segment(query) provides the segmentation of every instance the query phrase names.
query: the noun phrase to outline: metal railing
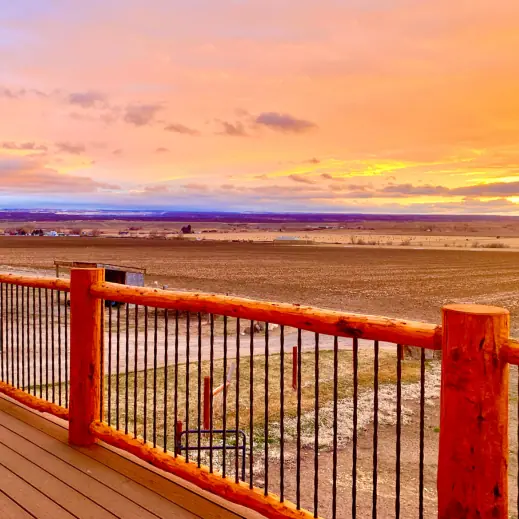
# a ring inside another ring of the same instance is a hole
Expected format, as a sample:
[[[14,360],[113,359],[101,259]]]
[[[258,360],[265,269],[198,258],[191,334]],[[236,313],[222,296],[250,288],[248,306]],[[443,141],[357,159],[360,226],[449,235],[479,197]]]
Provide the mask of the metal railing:
[[[72,444],[88,445],[100,439],[217,494],[271,517],[340,517],[404,515],[454,517],[456,505],[481,512],[491,510],[495,517],[505,517],[509,496],[501,473],[507,474],[508,444],[501,431],[508,428],[508,410],[503,403],[508,397],[508,364],[519,364],[519,345],[508,336],[507,312],[491,307],[446,307],[443,326],[215,295],[174,292],[105,283],[100,269],[73,270],[71,281],[0,276],[1,292],[2,381],[0,391],[38,409],[70,419],[69,437]],[[47,319],[55,307],[39,304],[39,290],[60,291],[61,310],[53,340],[49,331],[49,362],[44,334],[39,342],[39,328],[56,321]],[[25,325],[24,351],[27,361],[19,371],[13,358],[22,360],[10,335],[16,325],[17,286],[26,309],[19,323]],[[441,423],[436,435],[429,434],[430,403],[437,401],[442,381]],[[439,447],[438,496],[435,491],[436,479],[425,461],[426,451],[436,453]],[[426,350],[442,350],[442,366]],[[418,348],[409,356],[408,346]],[[9,374],[4,370],[9,355]]]
[[[296,328],[212,314],[164,309],[125,303],[114,303],[105,308],[105,354],[102,382],[103,403],[102,418],[109,426],[186,460],[209,467],[209,472],[259,488],[266,494],[273,492],[279,495],[281,501],[290,500],[299,508],[311,509],[315,516],[325,509],[334,518],[347,495],[352,516],[359,507],[371,506],[377,515],[378,471],[377,457],[379,428],[384,428],[384,436],[393,435],[392,468],[384,477],[392,479],[393,509],[400,507],[403,390],[414,389],[407,401],[419,405],[420,441],[411,471],[417,483],[406,482],[416,496],[417,516],[423,516],[425,383],[426,371],[430,369],[423,348],[419,359],[404,360],[403,347],[394,344],[325,335]],[[371,458],[372,492],[358,497],[358,462],[365,468],[367,455]],[[358,438],[372,425],[372,449],[358,461]],[[347,492],[337,488],[337,474],[348,474],[351,481]],[[338,455],[347,449],[349,460]],[[387,492],[383,505],[387,507]]]
[[[46,401],[42,404],[48,410],[59,416],[66,417],[69,398],[69,363],[70,359],[69,338],[70,313],[69,304],[69,284],[50,279],[38,279],[21,276],[0,275],[0,384],[17,390],[19,397],[31,402],[31,397]]]

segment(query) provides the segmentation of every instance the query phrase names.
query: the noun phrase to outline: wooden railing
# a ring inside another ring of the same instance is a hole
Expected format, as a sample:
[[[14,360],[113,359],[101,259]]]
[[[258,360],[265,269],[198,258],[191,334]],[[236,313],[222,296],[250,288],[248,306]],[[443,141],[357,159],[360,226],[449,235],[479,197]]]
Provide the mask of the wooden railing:
[[[331,336],[373,340],[442,351],[441,413],[438,470],[438,516],[442,519],[457,517],[508,518],[508,365],[519,364],[519,343],[509,338],[509,312],[501,308],[471,305],[451,305],[444,307],[442,326],[284,304],[259,302],[241,298],[128,287],[105,282],[103,269],[72,269],[71,281],[0,274],[0,283],[70,291],[71,304],[70,341],[70,404],[68,410],[12,387],[4,382],[0,383],[0,391],[31,407],[69,420],[69,442],[74,445],[87,446],[100,440],[131,453],[152,464],[233,502],[247,506],[271,518],[290,517],[297,518],[314,516],[289,502],[241,481],[235,482],[183,458],[111,427],[101,420],[102,395],[103,301],[114,301],[167,309],[201,312],[264,322],[269,322]]]

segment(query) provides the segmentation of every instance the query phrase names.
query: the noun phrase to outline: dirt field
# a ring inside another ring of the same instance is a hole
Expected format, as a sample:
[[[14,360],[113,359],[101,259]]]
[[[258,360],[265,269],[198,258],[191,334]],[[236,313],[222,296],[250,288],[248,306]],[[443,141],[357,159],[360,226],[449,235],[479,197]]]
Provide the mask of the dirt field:
[[[147,267],[146,283],[150,285],[166,285],[171,289],[225,293],[261,299],[305,304],[357,312],[439,322],[441,305],[451,302],[474,302],[506,306],[512,313],[512,332],[519,336],[519,252],[481,249],[476,251],[456,250],[375,249],[367,247],[352,248],[340,247],[288,246],[257,243],[193,242],[126,239],[0,237],[0,269],[54,275],[53,264],[54,259],[96,261]]]
[[[343,310],[439,322],[441,305],[451,302],[473,302],[506,306],[512,313],[512,334],[519,337],[519,253],[508,250],[479,249],[474,251],[458,249],[421,250],[409,247],[400,248],[301,246],[276,245],[265,243],[190,242],[173,240],[2,237],[0,241],[0,270],[52,275],[54,259],[96,261],[146,267],[148,285],[167,285],[170,289],[226,293],[261,299],[306,304]],[[404,425],[402,435],[402,517],[416,517],[418,440],[417,383],[411,376],[404,386]],[[394,385],[388,382],[384,385],[385,399],[391,409],[387,422],[382,423],[379,432],[379,517],[394,517],[394,464],[395,460]],[[436,493],[435,482],[439,418],[437,369],[432,362],[427,372],[429,382],[425,437],[425,497],[426,517],[434,517]],[[359,411],[367,416],[359,436],[358,491],[359,516],[371,516],[372,424],[370,420],[372,393],[368,383],[362,390]],[[351,477],[351,432],[346,430],[340,444],[338,489],[341,497],[339,517],[349,517]],[[331,451],[324,444],[319,454],[320,506],[324,518],[330,515],[330,479]],[[511,398],[511,469],[510,494],[515,501],[516,479],[517,396],[516,370]],[[287,418],[286,469],[286,497],[294,495],[295,469],[291,452],[294,448],[291,433],[294,424]],[[279,484],[279,444],[271,444],[270,488],[277,491]],[[310,508],[313,503],[313,478],[304,476],[302,482],[302,505]],[[302,474],[313,474],[313,449],[303,449]],[[323,435],[330,431],[329,408],[324,399],[321,407]],[[351,402],[347,394],[340,399],[346,425],[351,423]],[[256,473],[257,485],[262,485],[262,472],[260,467]],[[151,391],[152,378],[150,374],[147,382]],[[126,364],[121,353],[121,370]],[[197,383],[193,372],[190,383]],[[159,387],[162,372],[159,364]],[[243,397],[244,411],[248,400]]]

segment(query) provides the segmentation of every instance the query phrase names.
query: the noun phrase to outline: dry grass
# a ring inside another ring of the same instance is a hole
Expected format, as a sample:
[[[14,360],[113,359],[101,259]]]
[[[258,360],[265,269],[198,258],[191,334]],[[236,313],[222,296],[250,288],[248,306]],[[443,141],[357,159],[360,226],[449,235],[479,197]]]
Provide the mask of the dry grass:
[[[137,422],[137,434],[144,437],[144,423],[146,414],[146,438],[153,439],[153,424],[155,419],[158,445],[164,445],[164,432],[167,434],[167,447],[173,449],[174,423],[175,368],[171,366],[164,368],[138,372],[136,376],[137,390],[137,407],[134,407],[135,373],[128,373],[128,409],[129,431],[133,432],[134,418]],[[292,389],[292,359],[290,355],[284,355],[284,378],[280,378],[281,358],[280,354],[270,354],[268,365],[268,412],[265,412],[265,356],[259,355],[253,356],[253,423],[255,443],[264,443],[264,428],[266,417],[271,424],[280,421],[281,395],[284,395],[284,416],[287,420],[297,415],[297,392]],[[189,428],[198,429],[198,412],[199,408],[198,391],[203,395],[203,378],[210,375],[210,362],[205,360],[201,364],[200,375],[202,383],[199,387],[198,363],[192,357],[186,377],[186,364],[178,364],[178,419],[188,423]],[[234,428],[236,421],[236,382],[239,373],[239,397],[238,408],[240,428],[249,433],[250,405],[250,357],[242,357],[227,393],[226,428]],[[113,425],[119,413],[120,428],[124,428],[126,413],[125,397],[126,391],[126,374],[118,376],[105,377],[105,420],[108,416],[108,385],[111,384],[110,417]],[[326,407],[333,399],[333,351],[319,351],[319,406]],[[315,388],[315,354],[306,352],[302,356],[302,414],[308,413],[314,409]],[[352,351],[339,350],[338,396],[340,400],[350,398],[353,391],[353,374]],[[365,350],[359,350],[358,377],[360,392],[373,387],[373,353]],[[396,380],[396,363],[394,352],[381,351],[379,358],[379,381],[381,385],[394,384]],[[402,362],[402,379],[404,383],[413,383],[419,379],[419,361],[407,360]],[[213,424],[215,428],[223,428],[223,392],[214,398]],[[214,361],[214,388],[224,382],[224,361],[220,359]],[[167,427],[164,431],[164,405],[168,411]],[[117,410],[116,391],[119,383],[119,410]],[[268,443],[279,443],[279,437],[274,435]],[[235,360],[227,360],[228,369]],[[186,401],[190,403],[186,413]],[[283,379],[284,390],[280,391]],[[154,419],[154,404],[156,411]]]

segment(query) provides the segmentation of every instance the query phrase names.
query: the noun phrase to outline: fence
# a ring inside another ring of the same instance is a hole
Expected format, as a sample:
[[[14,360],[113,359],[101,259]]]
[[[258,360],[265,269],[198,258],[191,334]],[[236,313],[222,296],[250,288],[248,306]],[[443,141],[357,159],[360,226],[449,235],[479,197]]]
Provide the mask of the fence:
[[[519,348],[508,336],[508,312],[499,308],[464,305],[445,307],[441,326],[221,296],[172,292],[106,283],[102,269],[72,270],[71,281],[0,275],[1,380],[0,391],[34,408],[68,419],[70,443],[87,446],[99,439],[130,452],[205,489],[271,517],[327,517],[388,516],[391,507],[394,516],[508,517],[508,363],[519,364]],[[441,378],[440,434],[431,437],[429,420]],[[439,438],[437,493],[425,486],[437,477],[425,462],[426,452],[437,450]],[[428,350],[442,350],[442,363],[429,359]],[[419,348],[418,359],[404,355],[407,345]]]

